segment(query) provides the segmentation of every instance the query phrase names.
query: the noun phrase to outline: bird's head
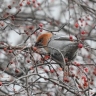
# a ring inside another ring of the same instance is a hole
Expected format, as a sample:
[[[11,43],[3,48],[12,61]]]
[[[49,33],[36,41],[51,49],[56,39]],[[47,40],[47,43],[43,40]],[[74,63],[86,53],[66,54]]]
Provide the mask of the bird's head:
[[[52,36],[52,33],[47,32],[47,33],[42,34],[39,36],[38,37],[36,41],[35,47],[36,45],[37,47],[40,46],[47,46],[47,45],[49,41]]]

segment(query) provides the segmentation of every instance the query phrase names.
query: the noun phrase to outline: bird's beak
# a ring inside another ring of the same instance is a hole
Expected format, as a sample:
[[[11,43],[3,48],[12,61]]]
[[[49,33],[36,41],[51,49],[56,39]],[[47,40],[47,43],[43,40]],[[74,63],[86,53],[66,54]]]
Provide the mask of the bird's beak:
[[[42,45],[42,44],[37,42],[35,43],[35,47],[43,46]]]

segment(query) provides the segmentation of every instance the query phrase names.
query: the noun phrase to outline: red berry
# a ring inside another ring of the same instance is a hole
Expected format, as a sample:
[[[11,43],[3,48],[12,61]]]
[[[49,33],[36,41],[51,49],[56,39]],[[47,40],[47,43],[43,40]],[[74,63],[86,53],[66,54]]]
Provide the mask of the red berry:
[[[44,30],[40,29],[40,33],[41,32]]]
[[[86,24],[87,25],[88,25],[87,21]]]
[[[10,61],[10,64],[13,64],[13,61]]]
[[[68,38],[72,41],[73,41],[73,37],[71,36]]]
[[[54,70],[50,70],[51,73],[54,73]]]
[[[28,35],[29,35],[29,32],[28,31],[24,32]]]
[[[10,19],[15,20],[15,17],[13,16],[10,17],[12,18]]]
[[[37,49],[37,47],[32,47],[33,51],[36,51]]]
[[[93,71],[93,73],[96,77],[96,71]]]
[[[90,59],[91,57],[91,55],[89,55],[86,57]]]
[[[63,80],[66,82],[69,82],[69,79],[65,77],[64,78]]]
[[[43,26],[42,22],[40,25],[39,23],[39,27],[43,27]]]
[[[65,62],[68,62],[68,58],[65,58]]]
[[[30,26],[29,28],[30,30],[34,29],[34,26]]]
[[[51,57],[49,55],[45,55],[44,58],[46,60],[47,60]]]
[[[80,63],[76,62],[73,63],[75,64],[73,65],[80,66]]]
[[[87,78],[84,76],[82,76],[82,79],[85,81],[83,82],[87,82]]]
[[[7,51],[7,48],[2,49],[5,51]]]
[[[78,80],[79,79],[77,75],[75,76]]]
[[[81,31],[81,33],[83,36],[86,32],[85,31]]]
[[[90,20],[89,16],[87,19],[88,20]]]
[[[81,89],[82,89],[82,87],[79,83],[78,87]]]
[[[28,0],[27,4],[30,5],[30,2]]]
[[[86,87],[88,86],[88,82],[84,82],[83,86]]]
[[[11,9],[11,5],[9,5],[8,8]]]
[[[77,63],[76,66],[80,66],[80,63]]]
[[[30,66],[30,70],[33,70],[35,68],[31,67]]]
[[[27,60],[27,63],[30,63],[30,60]]]
[[[20,3],[19,6],[22,6],[22,3]]]
[[[3,26],[4,26],[4,23],[2,22],[0,22],[0,25]]]
[[[32,1],[34,4],[36,0],[32,0]]]
[[[39,6],[42,4],[38,3],[36,4]]]
[[[85,72],[88,72],[88,68],[84,68]]]
[[[0,44],[4,45],[4,42],[0,42]]]
[[[6,13],[6,15],[9,15],[9,13]]]
[[[70,75],[73,77],[75,77],[75,74]]]
[[[12,50],[8,50],[9,53],[12,53],[14,51]]]
[[[83,44],[79,43],[78,46],[78,48],[82,48],[83,46]]]
[[[2,82],[0,82],[0,86],[2,86]]]
[[[75,27],[78,28],[79,26],[79,24],[77,23],[75,23]]]
[[[15,72],[18,73],[20,72],[19,69],[15,69]]]
[[[93,85],[94,84],[91,80],[90,84]]]

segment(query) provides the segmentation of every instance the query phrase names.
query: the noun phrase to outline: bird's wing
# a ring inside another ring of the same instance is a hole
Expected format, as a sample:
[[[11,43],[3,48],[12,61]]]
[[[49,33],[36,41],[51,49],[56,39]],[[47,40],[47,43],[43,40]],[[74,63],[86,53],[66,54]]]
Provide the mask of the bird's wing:
[[[75,58],[78,47],[77,43],[72,43],[74,44],[69,44],[62,49],[64,50],[61,50],[62,54],[64,54],[64,57],[69,59],[68,60],[68,61],[73,60]]]
[[[53,60],[57,62],[60,66],[61,68],[62,66],[63,70],[66,65],[65,59],[63,58],[68,58],[68,62],[72,60],[76,57],[76,53],[78,48],[77,43],[73,43],[75,44],[69,44],[67,45],[61,50],[52,49],[51,54]],[[53,51],[53,52],[52,53],[52,51]]]

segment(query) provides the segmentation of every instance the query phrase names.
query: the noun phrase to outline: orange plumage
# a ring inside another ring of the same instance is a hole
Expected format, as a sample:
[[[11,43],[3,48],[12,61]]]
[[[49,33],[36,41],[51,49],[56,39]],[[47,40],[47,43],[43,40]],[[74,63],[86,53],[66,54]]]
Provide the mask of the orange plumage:
[[[46,32],[48,33],[41,34],[37,39],[36,44],[38,45],[40,42],[42,46],[46,46],[48,43],[48,42],[52,36],[52,33]]]

